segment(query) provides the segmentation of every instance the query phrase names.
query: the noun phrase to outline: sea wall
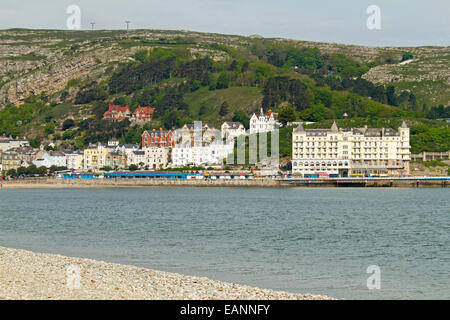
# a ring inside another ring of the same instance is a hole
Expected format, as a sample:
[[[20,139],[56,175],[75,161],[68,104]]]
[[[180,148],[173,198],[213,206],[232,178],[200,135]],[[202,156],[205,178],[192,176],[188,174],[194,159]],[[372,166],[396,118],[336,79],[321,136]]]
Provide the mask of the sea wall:
[[[409,178],[411,179],[363,179],[359,180],[333,179],[285,180],[263,179],[239,180],[211,180],[207,179],[203,180],[163,179],[141,179],[137,178],[123,179],[92,179],[94,180],[72,179],[35,178],[37,179],[25,179],[5,181],[1,182],[1,188],[81,188],[88,187],[96,188],[119,187],[351,187],[374,188],[380,187],[411,188],[425,188],[434,187],[445,188],[449,186],[450,182],[447,178],[428,180]]]

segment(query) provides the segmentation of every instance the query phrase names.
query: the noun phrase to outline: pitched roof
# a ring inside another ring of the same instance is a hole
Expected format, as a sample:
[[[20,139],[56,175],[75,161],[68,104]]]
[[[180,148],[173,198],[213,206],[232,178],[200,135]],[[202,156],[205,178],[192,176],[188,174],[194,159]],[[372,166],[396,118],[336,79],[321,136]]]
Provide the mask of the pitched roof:
[[[298,126],[295,128],[295,132],[305,132],[305,130],[301,122],[300,122]]]
[[[135,117],[139,115],[141,117],[149,117],[153,114],[156,109],[151,107],[146,107],[138,106],[136,110],[133,112],[133,116]]]
[[[168,136],[171,132],[170,130],[155,130],[151,131],[148,130],[144,131],[143,135],[148,134],[150,136],[164,136],[164,137]]]
[[[308,129],[310,130],[306,130],[307,136],[327,136],[328,132],[330,132],[330,130],[328,129]]]
[[[334,121],[332,126],[331,127],[331,132],[338,132],[338,127],[335,121]]]
[[[240,127],[241,125],[242,127],[242,123],[238,122],[224,122],[232,129],[236,129]]]
[[[382,129],[380,128],[369,128],[365,130],[364,136],[371,137],[377,137],[382,136]]]

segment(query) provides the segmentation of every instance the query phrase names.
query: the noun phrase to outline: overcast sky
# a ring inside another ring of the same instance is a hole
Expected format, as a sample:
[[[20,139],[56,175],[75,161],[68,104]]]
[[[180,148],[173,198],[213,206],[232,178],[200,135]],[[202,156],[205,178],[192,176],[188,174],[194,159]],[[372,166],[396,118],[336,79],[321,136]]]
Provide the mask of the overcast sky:
[[[450,0],[269,0],[72,0],[0,0],[0,29],[17,28],[66,29],[66,21],[69,16],[65,10],[71,4],[78,5],[81,10],[81,29],[90,29],[90,21],[96,21],[95,29],[122,29],[126,27],[125,20],[131,20],[131,28],[142,29],[178,29],[241,35],[259,34],[265,37],[279,37],[315,41],[382,46],[450,45]],[[378,5],[381,10],[381,30],[369,30],[365,24],[369,15],[365,12],[369,5]]]

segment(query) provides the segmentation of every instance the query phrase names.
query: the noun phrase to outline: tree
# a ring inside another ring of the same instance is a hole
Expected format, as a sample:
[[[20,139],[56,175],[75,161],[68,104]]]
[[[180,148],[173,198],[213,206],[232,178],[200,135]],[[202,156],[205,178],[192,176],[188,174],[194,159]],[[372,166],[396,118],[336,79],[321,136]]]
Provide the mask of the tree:
[[[58,171],[58,166],[54,165],[52,165],[49,169],[50,173],[55,173],[53,172]]]
[[[28,168],[24,167],[20,166],[22,167],[17,168],[17,175],[25,175],[27,173],[27,169]]]
[[[66,119],[63,123],[62,127],[62,131],[63,129],[64,131],[71,128],[75,126],[75,121],[72,119]]]
[[[116,105],[125,106],[130,104],[130,99],[126,96],[121,96],[119,97],[115,99],[114,98],[113,104]]]
[[[413,59],[413,54],[410,52],[406,52],[404,53],[403,53],[402,57],[402,61],[404,61],[408,60]]]
[[[306,109],[302,111],[302,118],[309,121],[317,122],[323,120],[327,118],[327,109],[322,105],[315,105],[310,109]]]
[[[43,175],[47,174],[48,171],[46,167],[45,166],[41,166],[37,168],[37,169],[39,175]]]
[[[73,139],[75,135],[75,131],[71,130],[68,130],[63,133],[62,138],[64,140],[68,140]]]
[[[242,123],[247,130],[249,127],[249,117],[247,113],[243,111],[235,111],[232,118],[232,121]]]
[[[288,105],[281,109],[281,110],[279,113],[279,119],[285,127],[288,122],[292,122],[296,120],[297,117],[296,116],[295,110],[292,106]]]
[[[29,139],[30,146],[33,148],[39,148],[40,146],[41,141],[40,137],[37,137]]]
[[[218,78],[216,82],[216,89],[224,89],[228,88],[229,84],[229,79],[228,75],[224,72],[222,72]]]
[[[267,54],[267,58],[269,63],[274,65],[278,67],[282,67],[285,61],[286,57],[286,53],[281,49],[277,46],[272,47]]]
[[[227,101],[223,102],[220,108],[219,114],[220,116],[224,116],[228,114],[229,110],[229,106],[227,102],[225,102]]]
[[[17,173],[15,169],[10,169],[7,171],[7,175],[9,176],[13,176],[17,175]]]
[[[129,166],[129,171],[137,171],[139,169],[137,165],[133,164]]]
[[[229,71],[235,71],[238,67],[238,62],[235,60],[233,60],[230,65],[229,69],[231,70]]]
[[[242,64],[241,71],[243,73],[245,72],[248,71],[249,66],[249,62],[247,61],[246,61]]]
[[[45,126],[44,131],[47,135],[52,134],[55,132],[55,126],[52,120],[51,122],[50,122]]]
[[[39,173],[38,171],[38,167],[37,169],[36,165],[33,164],[27,167],[27,174],[32,175],[38,174]]]
[[[194,80],[192,83],[191,89],[190,87],[191,92],[193,92],[199,89],[200,89],[201,85],[201,82],[198,80]]]
[[[164,125],[166,129],[171,129],[179,126],[180,122],[178,118],[177,112],[173,111],[169,111],[165,114],[164,119]]]
[[[134,58],[138,61],[142,63],[148,61],[149,55],[149,50],[147,49],[138,49],[134,55]]]
[[[392,86],[388,86],[386,90],[387,99],[387,103],[390,105],[394,106],[398,106],[398,103],[397,98],[395,92],[395,87],[391,85]]]
[[[199,112],[199,116],[201,116],[205,114],[207,110],[206,106],[205,105],[201,105]]]

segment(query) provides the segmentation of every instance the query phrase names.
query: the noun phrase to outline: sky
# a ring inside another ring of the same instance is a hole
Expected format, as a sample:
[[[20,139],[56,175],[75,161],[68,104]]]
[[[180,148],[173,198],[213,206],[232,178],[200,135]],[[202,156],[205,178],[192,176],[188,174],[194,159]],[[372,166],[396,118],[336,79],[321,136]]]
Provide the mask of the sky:
[[[431,45],[450,46],[450,0],[275,0],[119,0],[0,0],[0,29],[19,28],[48,29],[67,29],[67,20],[70,16],[66,12],[68,5],[78,5],[81,11],[81,29],[87,30],[91,28],[90,22],[95,22],[95,29],[126,29],[125,20],[131,21],[130,29],[156,29],[187,30],[249,36],[255,34],[267,37],[277,37],[311,41],[378,46],[420,46]],[[366,23],[371,14],[366,13],[369,5],[377,5],[380,10],[380,29],[369,30]]]

